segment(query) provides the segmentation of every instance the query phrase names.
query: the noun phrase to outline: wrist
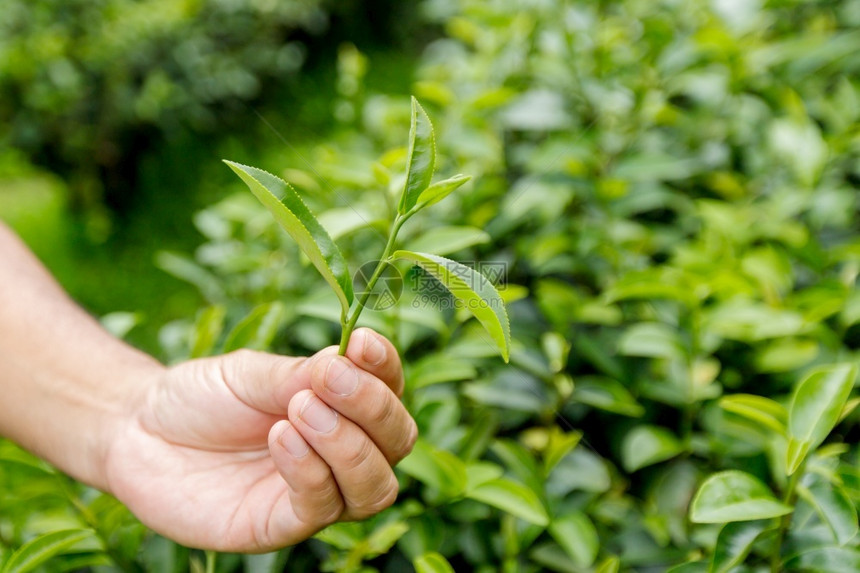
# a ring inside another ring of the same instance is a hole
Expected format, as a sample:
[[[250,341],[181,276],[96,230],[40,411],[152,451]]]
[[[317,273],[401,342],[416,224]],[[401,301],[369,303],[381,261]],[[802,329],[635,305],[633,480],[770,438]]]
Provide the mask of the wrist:
[[[148,395],[159,379],[163,376],[168,368],[146,354],[139,353],[139,360],[125,365],[120,376],[112,384],[106,400],[100,405],[98,415],[101,423],[93,425],[94,430],[90,437],[90,459],[88,463],[91,480],[80,476],[78,479],[110,494],[114,494],[110,477],[114,459],[127,445],[128,431],[135,425],[140,423],[140,417],[147,410]]]
[[[147,392],[167,368],[151,357],[131,348],[124,348],[126,355],[119,359],[105,375],[93,379],[89,388],[93,395],[82,404],[77,421],[77,432],[73,432],[84,448],[70,448],[69,452],[73,458],[59,458],[54,463],[61,469],[77,479],[100,490],[113,494],[110,481],[111,459],[123,445],[128,428],[135,423],[145,404]]]

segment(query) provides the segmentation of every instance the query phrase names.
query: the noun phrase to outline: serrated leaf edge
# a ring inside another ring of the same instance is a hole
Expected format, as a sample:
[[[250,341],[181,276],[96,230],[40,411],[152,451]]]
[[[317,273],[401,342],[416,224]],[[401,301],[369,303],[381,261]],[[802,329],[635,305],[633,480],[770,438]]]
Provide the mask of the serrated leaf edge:
[[[348,292],[339,282],[334,272],[325,257],[322,258],[322,263],[335,279],[335,281],[340,287],[340,291],[336,292],[344,307],[344,312],[346,312],[352,303],[352,299],[355,295],[347,294],[352,292],[351,287]],[[223,160],[228,166],[232,164],[261,171],[283,182],[287,188],[293,192],[300,203],[313,215],[313,213],[301,197],[290,184],[280,177],[272,173],[260,168],[229,160]],[[248,173],[245,173],[259,184],[276,199],[283,204],[282,200],[269,191],[264,184]],[[295,217],[299,225],[312,237],[314,236],[310,231],[298,217]],[[326,229],[320,225],[323,231],[332,243],[336,245]],[[285,208],[289,209],[284,205]]]

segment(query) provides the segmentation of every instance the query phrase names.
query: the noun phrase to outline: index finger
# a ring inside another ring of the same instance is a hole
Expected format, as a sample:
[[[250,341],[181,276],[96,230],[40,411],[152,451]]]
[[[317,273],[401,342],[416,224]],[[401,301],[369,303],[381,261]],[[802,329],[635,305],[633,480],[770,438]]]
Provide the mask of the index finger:
[[[404,381],[402,365],[397,350],[388,339],[367,327],[355,330],[352,334],[347,348],[346,357],[358,366],[383,381],[398,397],[402,396]]]

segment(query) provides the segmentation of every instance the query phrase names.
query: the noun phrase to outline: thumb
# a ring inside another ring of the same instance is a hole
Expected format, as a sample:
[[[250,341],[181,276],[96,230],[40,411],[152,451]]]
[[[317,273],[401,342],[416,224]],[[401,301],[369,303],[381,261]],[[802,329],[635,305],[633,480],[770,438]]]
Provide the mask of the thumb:
[[[223,382],[238,399],[249,406],[266,413],[286,416],[291,398],[300,390],[311,388],[311,379],[312,367],[319,358],[336,354],[337,346],[330,346],[309,357],[291,357],[244,349],[235,351],[215,358]]]

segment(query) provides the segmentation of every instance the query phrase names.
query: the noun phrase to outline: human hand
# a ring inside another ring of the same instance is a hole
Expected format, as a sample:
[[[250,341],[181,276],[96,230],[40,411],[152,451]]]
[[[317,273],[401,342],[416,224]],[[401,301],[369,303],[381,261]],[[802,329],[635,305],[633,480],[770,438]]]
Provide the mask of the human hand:
[[[368,329],[358,329],[351,338],[345,358],[337,356],[337,347],[329,347],[309,358],[286,357],[244,350],[217,357],[189,361],[164,370],[130,400],[129,413],[116,431],[105,461],[107,486],[143,523],[160,533],[188,546],[226,551],[261,552],[300,542],[334,521],[363,519],[393,504],[399,487],[391,467],[408,454],[417,436],[417,427],[399,399],[404,384],[401,364],[395,348],[385,338]]]

